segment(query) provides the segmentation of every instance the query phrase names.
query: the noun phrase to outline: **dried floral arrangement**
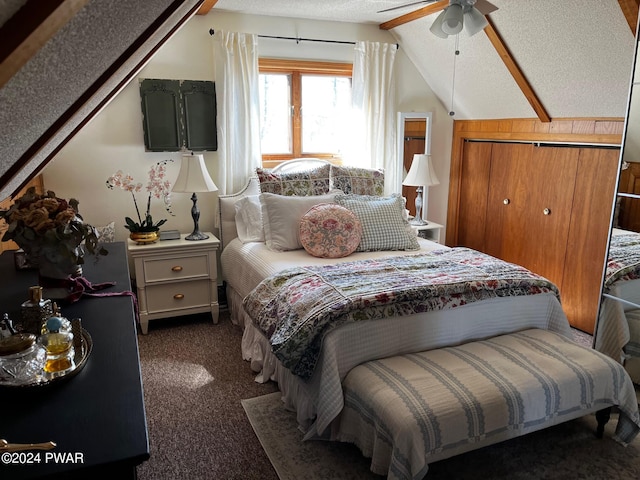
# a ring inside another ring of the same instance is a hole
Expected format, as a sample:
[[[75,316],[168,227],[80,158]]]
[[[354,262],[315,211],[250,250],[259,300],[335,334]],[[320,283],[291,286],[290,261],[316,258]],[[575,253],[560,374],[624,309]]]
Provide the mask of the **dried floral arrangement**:
[[[34,187],[30,187],[24,195],[16,199],[13,204],[8,210],[0,211],[0,217],[9,225],[1,241],[13,240],[21,247],[30,258],[32,262],[38,262],[42,252],[46,251],[48,260],[55,262],[56,258],[78,265],[84,264],[84,249],[94,255],[106,255],[108,251],[99,245],[97,233],[95,228],[89,224],[84,222],[78,211],[79,202],[75,199],[66,200],[58,197],[51,190],[42,195],[37,193]]]

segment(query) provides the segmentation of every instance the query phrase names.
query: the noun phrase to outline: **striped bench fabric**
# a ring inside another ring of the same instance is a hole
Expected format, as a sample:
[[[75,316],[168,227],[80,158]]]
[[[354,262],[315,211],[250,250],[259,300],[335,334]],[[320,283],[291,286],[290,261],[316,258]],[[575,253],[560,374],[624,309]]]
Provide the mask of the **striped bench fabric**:
[[[524,331],[451,347],[367,362],[353,369],[344,380],[345,406],[332,436],[334,440],[355,443],[366,457],[372,458],[371,470],[392,479],[421,479],[426,475],[429,463],[541,429],[616,405],[620,408],[615,439],[625,445],[633,439],[640,428],[637,400],[633,384],[622,366],[603,354],[581,346],[556,333],[537,328]]]

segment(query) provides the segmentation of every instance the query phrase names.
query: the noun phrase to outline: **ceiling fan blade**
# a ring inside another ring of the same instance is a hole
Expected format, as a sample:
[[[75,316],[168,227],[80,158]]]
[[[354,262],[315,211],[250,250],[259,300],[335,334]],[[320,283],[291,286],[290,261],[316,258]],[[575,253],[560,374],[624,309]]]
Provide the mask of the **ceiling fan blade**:
[[[486,15],[495,11],[499,9],[497,7],[486,0],[476,0],[474,7],[478,10],[484,15]]]
[[[421,1],[416,1],[393,7],[392,7],[375,12],[378,13],[382,13],[396,10],[416,5],[423,4],[432,3],[436,1],[437,0],[423,0]]]

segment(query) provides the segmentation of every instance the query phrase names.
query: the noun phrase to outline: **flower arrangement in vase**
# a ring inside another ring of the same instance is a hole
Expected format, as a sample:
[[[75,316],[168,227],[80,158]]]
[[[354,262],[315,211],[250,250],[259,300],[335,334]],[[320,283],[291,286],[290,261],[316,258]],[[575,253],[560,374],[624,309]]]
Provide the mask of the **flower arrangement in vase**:
[[[1,241],[13,240],[27,255],[31,264],[38,267],[42,277],[61,279],[71,276],[81,276],[85,249],[95,256],[108,254],[107,250],[99,246],[97,233],[94,227],[84,222],[78,211],[79,202],[75,199],[66,200],[58,197],[51,190],[43,195],[36,193],[35,187],[30,187],[22,197],[17,198],[8,210],[0,212],[0,217],[9,225]]]
[[[105,185],[110,189],[120,188],[131,193],[136,211],[138,222],[130,217],[125,217],[126,224],[123,226],[130,231],[130,238],[140,243],[151,243],[157,241],[159,228],[168,220],[164,219],[154,222],[150,212],[151,202],[153,197],[163,200],[167,212],[172,215],[170,194],[171,190],[171,184],[166,178],[166,165],[171,159],[155,163],[149,171],[149,179],[146,188],[148,193],[144,218],[141,216],[135,194],[140,192],[144,188],[141,182],[136,183],[131,175],[125,174],[120,170],[108,178]]]

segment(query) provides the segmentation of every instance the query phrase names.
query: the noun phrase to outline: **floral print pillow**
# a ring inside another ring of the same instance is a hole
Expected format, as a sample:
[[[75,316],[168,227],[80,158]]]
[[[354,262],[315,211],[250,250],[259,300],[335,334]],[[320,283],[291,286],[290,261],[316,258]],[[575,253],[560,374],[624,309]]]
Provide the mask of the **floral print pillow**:
[[[384,170],[380,169],[372,169],[332,165],[330,170],[331,188],[340,190],[346,194],[353,194],[379,196],[384,195]]]
[[[329,192],[330,174],[330,165],[328,164],[317,168],[301,172],[279,173],[275,173],[268,169],[256,168],[256,174],[259,180],[261,193],[269,193],[288,196],[307,196],[327,194]]]
[[[310,255],[323,258],[339,258],[348,256],[356,250],[359,245],[362,233],[362,226],[355,214],[346,208],[335,204],[323,203],[313,207],[301,218],[299,228],[299,238],[304,248]]]

